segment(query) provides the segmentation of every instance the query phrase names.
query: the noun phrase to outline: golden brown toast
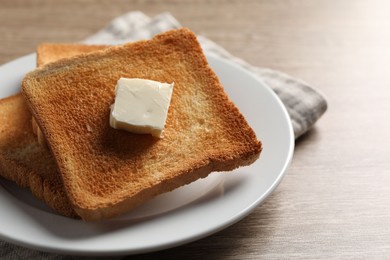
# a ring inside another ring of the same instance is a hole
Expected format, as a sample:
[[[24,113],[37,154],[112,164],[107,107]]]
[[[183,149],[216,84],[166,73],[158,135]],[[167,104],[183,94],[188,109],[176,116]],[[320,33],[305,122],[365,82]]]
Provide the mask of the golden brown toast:
[[[42,200],[48,205],[62,215],[72,217],[77,216],[71,206],[63,188],[62,182],[54,161],[49,151],[43,146],[38,143],[36,136],[32,133],[31,115],[27,106],[21,93],[13,96],[0,100],[0,175],[5,178],[13,181],[23,187],[28,187],[34,195]]]
[[[33,134],[33,127],[31,114],[21,94],[17,94],[13,96],[6,98],[0,100],[0,175],[8,179],[16,182],[20,186],[30,188],[33,194],[42,200],[61,215],[72,217],[78,217],[71,206],[63,188],[61,177],[57,171],[55,163],[49,151],[38,143],[37,139]],[[65,58],[83,53],[101,50],[109,46],[103,46],[72,44],[54,44],[49,43],[42,44],[37,48],[38,66],[42,66],[55,60]],[[35,130],[38,135],[39,131]]]
[[[57,163],[68,196],[73,207],[79,216],[85,220],[98,220],[112,217],[125,212],[160,194],[174,189],[206,176],[213,171],[226,171],[250,164],[258,158],[262,148],[253,131],[237,108],[228,98],[216,75],[209,66],[195,35],[187,29],[179,29],[160,34],[152,39],[109,48],[109,49],[52,63],[27,74],[22,83],[23,94],[45,137]],[[110,105],[114,102],[114,91],[117,80],[121,77],[149,79],[164,82],[175,82],[163,139],[157,139],[149,135],[140,135],[114,129],[109,126]]]
[[[36,53],[37,53],[37,67],[41,67],[47,64],[61,59],[73,57],[79,55],[97,51],[105,49],[111,46],[106,45],[88,45],[73,43],[43,43],[38,45]]]

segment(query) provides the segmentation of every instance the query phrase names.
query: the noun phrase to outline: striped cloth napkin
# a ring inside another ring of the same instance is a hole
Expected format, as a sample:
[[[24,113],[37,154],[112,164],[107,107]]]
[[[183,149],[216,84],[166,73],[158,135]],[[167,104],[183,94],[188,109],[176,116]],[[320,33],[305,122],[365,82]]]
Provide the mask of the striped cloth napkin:
[[[204,51],[218,55],[224,58],[235,62],[257,75],[272,88],[279,97],[285,106],[290,116],[296,139],[297,138],[307,132],[323,114],[327,108],[327,102],[323,95],[317,90],[303,82],[284,73],[266,68],[255,67],[232,55],[223,48],[212,41],[204,37],[199,35],[198,39]],[[90,44],[119,44],[144,39],[148,39],[159,33],[172,29],[180,28],[181,24],[169,13],[163,13],[153,18],[148,17],[144,13],[137,11],[132,11],[116,18],[105,28],[93,35],[87,38],[84,42]]]
[[[296,139],[309,130],[312,125],[320,118],[327,108],[327,103],[324,97],[316,90],[304,83],[283,73],[269,69],[256,67],[252,66],[240,59],[231,55],[224,49],[205,37],[199,36],[198,37],[204,51],[213,53],[237,63],[256,74],[272,88],[282,101],[286,107],[292,122]],[[171,29],[180,28],[180,23],[173,16],[168,13],[164,13],[152,18],[147,16],[141,12],[136,11],[125,14],[113,20],[108,26],[97,33],[87,38],[83,43],[94,44],[119,44],[131,41],[150,38],[154,35]],[[87,257],[76,257],[63,256],[32,250],[11,244],[0,240],[0,258],[13,259],[95,259]]]

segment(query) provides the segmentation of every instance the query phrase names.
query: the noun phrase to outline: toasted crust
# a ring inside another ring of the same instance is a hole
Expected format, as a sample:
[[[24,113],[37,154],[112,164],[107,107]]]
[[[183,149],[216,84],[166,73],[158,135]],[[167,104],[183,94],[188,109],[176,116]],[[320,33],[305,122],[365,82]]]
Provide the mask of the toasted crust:
[[[64,190],[61,178],[56,168],[55,162],[52,156],[45,146],[40,145],[33,133],[37,135],[40,142],[44,142],[44,138],[41,132],[32,118],[31,114],[21,94],[17,94],[0,100],[0,175],[5,178],[15,182],[19,185],[30,189],[35,196],[42,200],[49,206],[60,214],[69,217],[79,217],[71,206]],[[47,43],[39,46],[37,50],[38,65],[42,66],[55,60],[65,58],[83,53],[96,51],[107,48],[109,46],[70,44],[55,44]]]
[[[47,65],[28,74],[22,82],[23,93],[31,110],[43,132],[56,160],[69,198],[74,209],[85,220],[96,220],[113,217],[131,209],[163,192],[167,192],[200,178],[206,177],[211,171],[227,171],[252,163],[259,157],[262,147],[255,134],[239,111],[226,95],[217,77],[208,65],[194,34],[187,29],[179,29],[158,35],[151,40],[138,42],[110,48],[106,50],[59,61]],[[114,90],[117,80],[121,77],[150,79],[162,82],[176,82],[169,111],[163,139],[156,139],[149,135],[139,135],[111,128],[109,124],[110,105],[114,102]]]

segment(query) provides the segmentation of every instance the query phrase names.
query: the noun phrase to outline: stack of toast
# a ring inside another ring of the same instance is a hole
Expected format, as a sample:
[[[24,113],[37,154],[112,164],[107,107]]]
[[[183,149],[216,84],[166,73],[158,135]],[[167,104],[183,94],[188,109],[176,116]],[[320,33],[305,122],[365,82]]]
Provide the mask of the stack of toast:
[[[60,214],[71,217],[78,217],[86,221],[92,221],[110,218],[126,212],[158,195],[205,177],[215,171],[227,171],[253,163],[259,157],[262,147],[254,132],[234,104],[230,101],[217,77],[210,67],[195,36],[190,30],[184,28],[166,32],[148,40],[117,46],[89,46],[77,44],[42,44],[37,50],[37,69],[27,74],[22,82],[22,93],[0,101],[0,174],[22,186],[29,187],[34,195],[40,198]],[[110,106],[114,102],[116,81],[121,77],[150,79],[161,82],[175,82],[163,138],[159,139],[147,134],[136,134],[110,127],[109,122]]]

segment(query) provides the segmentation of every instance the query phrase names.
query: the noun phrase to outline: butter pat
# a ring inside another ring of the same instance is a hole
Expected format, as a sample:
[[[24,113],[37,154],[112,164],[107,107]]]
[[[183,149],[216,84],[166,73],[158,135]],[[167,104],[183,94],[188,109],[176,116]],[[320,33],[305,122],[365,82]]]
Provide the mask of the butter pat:
[[[120,78],[117,83],[115,93],[115,103],[111,106],[110,121],[111,128],[126,130],[130,132],[141,134],[151,134],[156,137],[161,137],[165,124],[172,95],[174,83],[170,84],[149,80],[134,78]]]

